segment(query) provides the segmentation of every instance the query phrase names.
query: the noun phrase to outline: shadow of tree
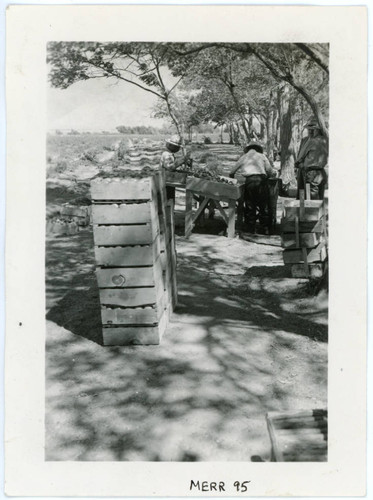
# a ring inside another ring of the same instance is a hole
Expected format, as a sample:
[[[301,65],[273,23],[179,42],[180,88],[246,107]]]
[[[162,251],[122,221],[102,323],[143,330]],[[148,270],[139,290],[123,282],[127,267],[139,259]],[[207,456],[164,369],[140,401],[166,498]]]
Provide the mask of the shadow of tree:
[[[280,248],[261,247],[261,256],[255,244],[211,237],[194,237],[178,246],[179,304],[160,347],[101,347],[99,304],[93,264],[92,235],[87,232],[76,236],[49,239],[47,249],[47,290],[49,294],[47,349],[46,460],[139,460],[162,461],[246,460],[258,456],[269,459],[270,445],[264,416],[267,411],[292,408],[295,404],[308,407],[320,398],[325,398],[326,384],[326,350],[327,328],[308,318],[284,310],[283,303],[307,296],[307,291],[293,280],[279,294],[276,286],[285,279],[283,266],[254,264],[271,260],[280,262]],[[247,245],[247,259],[235,255],[238,245]]]

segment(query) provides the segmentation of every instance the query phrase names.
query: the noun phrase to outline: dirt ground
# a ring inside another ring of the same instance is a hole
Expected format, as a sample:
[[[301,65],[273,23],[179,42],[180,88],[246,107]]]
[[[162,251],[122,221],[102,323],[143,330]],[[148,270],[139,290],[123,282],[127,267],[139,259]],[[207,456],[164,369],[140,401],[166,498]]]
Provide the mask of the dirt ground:
[[[92,231],[90,227],[70,236],[48,235],[46,245],[46,288],[47,310],[46,351],[46,460],[177,461],[249,461],[270,460],[270,444],[265,418],[267,411],[324,408],[327,403],[327,297],[324,292],[314,296],[306,280],[290,278],[283,264],[279,236],[251,236],[229,240],[220,234],[225,227],[221,220],[209,221],[187,240],[182,235],[182,197],[178,196],[177,235],[179,305],[159,346],[103,347],[97,286],[95,277]],[[51,183],[47,198],[49,212],[68,200],[72,190],[60,180],[58,186]],[[84,194],[84,185],[80,191],[75,188],[74,194]]]

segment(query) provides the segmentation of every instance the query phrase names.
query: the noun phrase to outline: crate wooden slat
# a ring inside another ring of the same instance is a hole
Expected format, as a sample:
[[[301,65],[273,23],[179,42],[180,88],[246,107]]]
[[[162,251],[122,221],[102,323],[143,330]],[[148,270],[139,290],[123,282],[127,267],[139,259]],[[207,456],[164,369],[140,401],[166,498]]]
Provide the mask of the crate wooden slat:
[[[125,204],[101,204],[93,205],[92,210],[92,216],[96,224],[129,224],[150,223],[152,220],[152,214],[150,201],[145,203]]]
[[[111,246],[144,245],[151,244],[156,237],[158,229],[149,223],[150,224],[121,226],[118,225],[98,226],[94,228],[94,243],[98,246]]]
[[[132,287],[155,286],[155,279],[153,269],[153,267],[137,267],[135,268],[116,268],[104,269],[97,268],[96,273],[99,288],[100,287],[125,288]]]
[[[150,306],[145,308],[138,307],[136,308],[117,308],[101,307],[101,316],[103,325],[150,325],[152,326],[158,322],[159,318],[159,309]]]
[[[109,305],[113,306],[114,305],[126,307],[135,307],[148,305],[156,303],[158,297],[157,293],[159,293],[155,287],[150,287],[146,288],[137,288],[117,289],[107,288],[99,290],[101,304],[109,306]]]
[[[120,267],[143,266],[153,265],[154,255],[157,251],[157,246],[159,249],[159,239],[156,238],[151,245],[138,246],[129,246],[95,247],[95,256],[97,265],[102,266],[116,266]]]
[[[104,200],[106,201],[111,200],[152,200],[152,190],[153,182],[152,178],[135,179],[121,178],[117,179],[105,178],[99,178],[91,181],[91,197],[93,201]]]
[[[167,204],[167,220],[169,228],[169,241],[168,250],[170,271],[170,284],[172,300],[172,310],[176,307],[178,302],[177,291],[177,259],[175,237],[174,205],[174,200],[169,200]]]
[[[167,313],[165,311],[157,326],[144,326],[146,325],[137,326],[104,327],[103,330],[104,346],[147,345],[158,345],[163,335],[167,325]]]

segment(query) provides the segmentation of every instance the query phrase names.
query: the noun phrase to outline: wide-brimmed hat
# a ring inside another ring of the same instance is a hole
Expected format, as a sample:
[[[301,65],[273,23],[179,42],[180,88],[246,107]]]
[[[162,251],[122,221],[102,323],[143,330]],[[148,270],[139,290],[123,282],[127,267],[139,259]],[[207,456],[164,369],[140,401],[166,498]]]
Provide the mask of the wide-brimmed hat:
[[[316,118],[310,118],[307,122],[305,126],[305,128],[312,129],[320,129],[320,126]]]
[[[180,147],[181,145],[181,140],[179,136],[177,135],[173,135],[173,136],[167,139],[166,142],[167,144],[171,144],[171,145]]]
[[[250,141],[244,148],[244,153],[247,153],[250,149],[254,149],[258,152],[263,153],[264,148],[263,147],[261,143],[257,141]]]

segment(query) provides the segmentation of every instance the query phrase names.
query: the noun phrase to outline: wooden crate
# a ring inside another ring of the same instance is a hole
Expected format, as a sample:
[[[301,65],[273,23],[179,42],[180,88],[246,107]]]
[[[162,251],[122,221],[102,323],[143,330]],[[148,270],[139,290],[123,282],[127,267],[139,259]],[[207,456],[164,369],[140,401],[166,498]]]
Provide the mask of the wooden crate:
[[[309,221],[299,221],[298,224],[299,233],[323,233],[325,229],[324,225],[325,223],[325,217],[321,217],[319,220]],[[295,219],[288,220],[284,216],[281,220],[281,229],[282,233],[296,233],[296,224]]]
[[[285,264],[290,266],[291,276],[301,278],[311,278],[322,277],[323,271],[323,263],[326,259],[327,255],[327,239],[326,212],[325,205],[323,200],[305,200],[305,195],[310,196],[310,186],[306,184],[306,190],[299,190],[299,200],[285,200],[282,222],[282,233],[283,259]]]
[[[299,233],[298,239],[295,233],[283,233],[281,237],[281,241],[282,247],[286,249],[305,248],[314,248],[320,243],[321,239],[321,234],[313,232],[314,233]]]
[[[327,256],[327,252],[326,248],[325,243],[320,243],[317,247],[310,249],[306,249],[307,259],[308,263],[319,262],[323,262]],[[285,264],[291,264],[304,262],[304,255],[302,249],[288,249],[290,250],[285,249],[283,252],[283,259]]]
[[[168,317],[166,311],[165,311],[157,325],[153,326],[141,325],[110,327],[104,327],[103,330],[104,345],[107,346],[132,345],[158,345],[163,335],[168,323]]]
[[[282,412],[271,412],[266,415],[267,425],[272,447],[271,461],[280,462],[316,462],[327,461],[328,435],[328,421],[327,410],[323,409]]]
[[[306,270],[303,263],[297,264],[290,264],[288,265],[290,269],[290,273],[293,278],[320,278],[323,276],[325,269],[325,262],[315,262],[317,263],[312,263],[308,265],[308,269]]]
[[[66,204],[61,208],[60,215],[60,219],[67,221],[72,221],[76,222],[80,226],[86,226],[90,223],[91,206],[77,206]]]
[[[158,344],[167,325],[171,300],[167,294],[170,273],[168,268],[169,256],[167,242],[169,233],[166,222],[165,192],[164,179],[161,174],[139,179],[109,179],[92,182],[92,197],[93,201],[92,214],[96,261],[96,272],[100,298],[104,345]],[[165,268],[162,267],[161,251],[165,256]]]
[[[91,183],[91,197],[93,202],[100,201],[106,201],[119,200],[123,201],[128,200],[144,200],[142,201],[152,200],[154,195],[154,182],[153,177],[146,177],[137,179],[129,178],[96,178]]]

